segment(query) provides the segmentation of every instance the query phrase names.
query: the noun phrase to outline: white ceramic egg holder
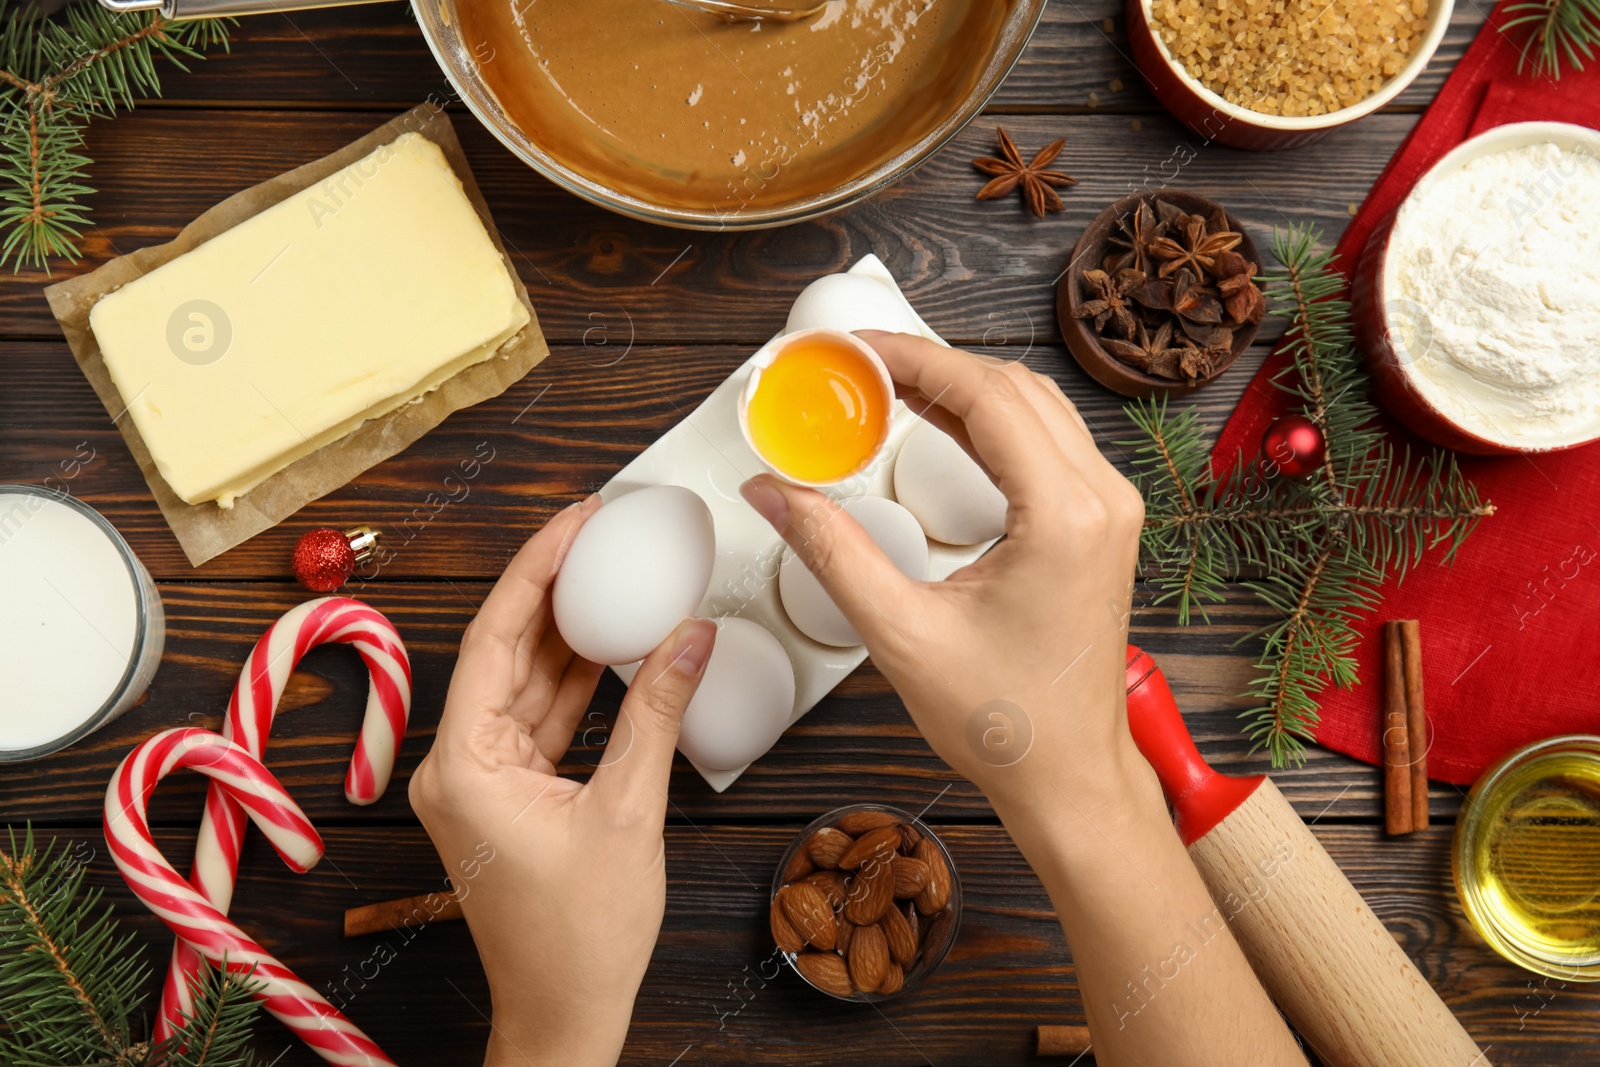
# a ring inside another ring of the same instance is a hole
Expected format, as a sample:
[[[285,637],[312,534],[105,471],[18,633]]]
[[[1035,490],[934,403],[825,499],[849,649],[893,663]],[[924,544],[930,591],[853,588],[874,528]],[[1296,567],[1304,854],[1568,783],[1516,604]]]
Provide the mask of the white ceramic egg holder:
[[[803,635],[789,619],[778,597],[778,571],[786,546],[768,523],[739,496],[740,484],[766,469],[744,440],[738,423],[737,402],[751,369],[748,361],[715,389],[702,404],[626,466],[600,490],[606,501],[652,485],[678,485],[694,491],[705,501],[713,516],[716,546],[715,563],[709,588],[697,614],[711,619],[735,614],[761,625],[778,639],[794,666],[796,686],[791,726],[867,658],[864,646],[841,648],[823,645]],[[892,470],[901,444],[921,419],[902,402],[896,400],[886,450],[870,469],[829,491],[835,499],[874,495],[893,499]],[[957,547],[930,540],[929,580],[940,580],[980,557],[994,542]],[[935,342],[944,343],[917,315],[882,262],[870,253],[847,272],[882,283],[904,307],[919,333]],[[696,768],[717,793],[726,790],[749,765],[733,770]],[[863,328],[858,319],[811,322],[815,325],[847,330]],[[638,664],[612,668],[626,682],[631,682]]]

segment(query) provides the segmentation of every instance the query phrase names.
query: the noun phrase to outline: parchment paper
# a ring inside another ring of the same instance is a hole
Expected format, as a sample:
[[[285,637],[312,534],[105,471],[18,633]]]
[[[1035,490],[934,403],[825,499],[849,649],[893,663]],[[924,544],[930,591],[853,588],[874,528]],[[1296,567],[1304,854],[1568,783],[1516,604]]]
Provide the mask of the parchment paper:
[[[120,430],[164,516],[192,565],[199,565],[281,522],[306,504],[346,484],[377,463],[401,451],[454,412],[496,396],[522,378],[549,353],[534,308],[501,241],[447,115],[433,104],[422,104],[336,152],[237,193],[196,218],[170,242],[114,259],[88,274],[48,287],[44,292],[78,364]],[[209,502],[191,506],[178,497],[158,471],[107,369],[88,321],[91,308],[104,295],[329,176],[406,132],[418,132],[440,146],[504,260],[518,296],[529,312],[529,323],[488,360],[464,369],[421,399],[371,421],[285,468],[239,498],[231,510]]]

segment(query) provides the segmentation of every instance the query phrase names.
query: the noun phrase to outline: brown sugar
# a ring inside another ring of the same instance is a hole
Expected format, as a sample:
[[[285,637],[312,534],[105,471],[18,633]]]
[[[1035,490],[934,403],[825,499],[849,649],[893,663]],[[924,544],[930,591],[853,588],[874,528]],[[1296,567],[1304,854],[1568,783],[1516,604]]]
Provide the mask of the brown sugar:
[[[1428,0],[1224,0],[1154,0],[1153,19],[1169,52],[1194,78],[1229,102],[1266,114],[1286,116],[1315,116],[1356,105],[1403,69],[1427,32]]]

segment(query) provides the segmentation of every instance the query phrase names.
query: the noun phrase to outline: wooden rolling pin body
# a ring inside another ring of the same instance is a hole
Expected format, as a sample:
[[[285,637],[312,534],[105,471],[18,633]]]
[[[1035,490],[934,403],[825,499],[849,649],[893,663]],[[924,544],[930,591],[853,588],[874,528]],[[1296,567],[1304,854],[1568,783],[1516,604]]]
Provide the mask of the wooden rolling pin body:
[[[1217,906],[1265,988],[1326,1067],[1485,1067],[1489,1062],[1272,782],[1267,778],[1241,779],[1220,775],[1204,763],[1188,734],[1164,678],[1147,655],[1129,647],[1128,710],[1135,741],[1155,769],[1173,805],[1179,831]]]

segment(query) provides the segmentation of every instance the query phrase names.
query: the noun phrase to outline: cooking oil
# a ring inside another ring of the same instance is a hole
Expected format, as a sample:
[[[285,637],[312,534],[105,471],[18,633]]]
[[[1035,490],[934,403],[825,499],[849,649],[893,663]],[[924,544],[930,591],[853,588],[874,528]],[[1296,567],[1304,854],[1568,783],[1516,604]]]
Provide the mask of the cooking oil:
[[[1467,917],[1488,942],[1506,958],[1534,972],[1566,980],[1600,981],[1600,737],[1573,735],[1541,741],[1506,758],[1475,784],[1457,827],[1454,867],[1456,884]]]

